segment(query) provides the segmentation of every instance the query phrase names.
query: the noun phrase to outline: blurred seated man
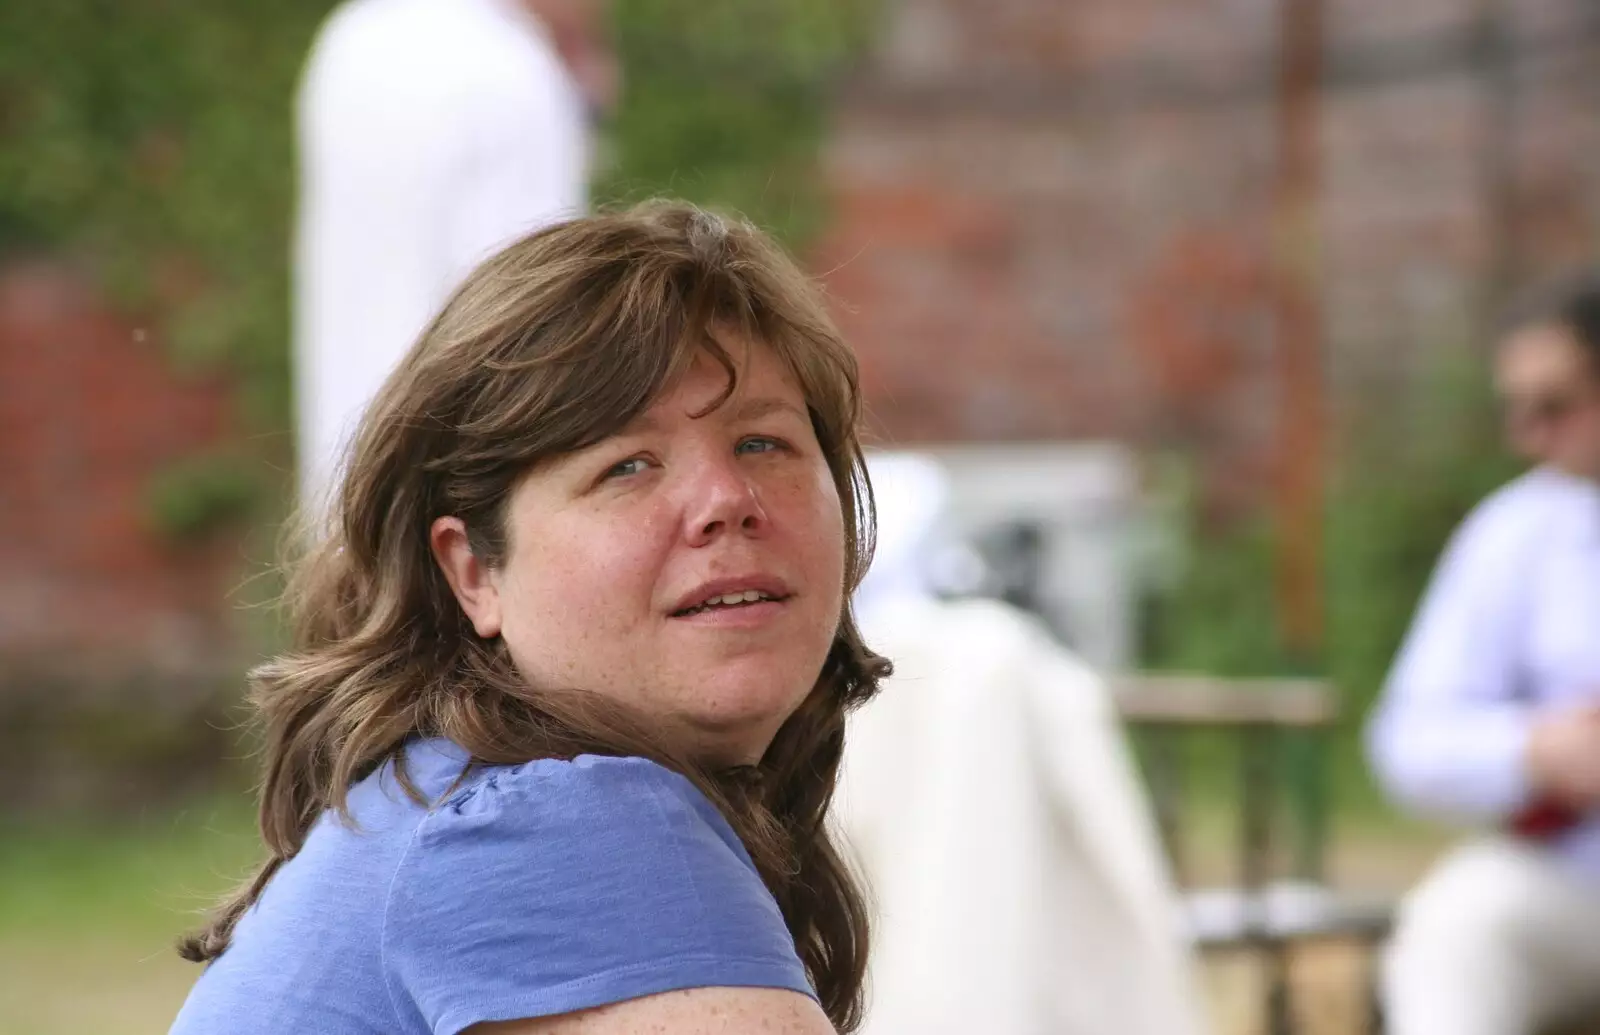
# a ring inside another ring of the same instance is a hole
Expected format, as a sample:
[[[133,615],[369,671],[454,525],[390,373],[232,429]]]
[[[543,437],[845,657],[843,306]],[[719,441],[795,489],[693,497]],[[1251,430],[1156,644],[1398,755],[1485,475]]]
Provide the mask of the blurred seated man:
[[[1449,854],[1405,900],[1385,963],[1384,992],[1390,1029],[1396,1035],[1510,1035],[1531,1032],[1600,1006],[1600,666],[1600,280],[1564,285],[1531,301],[1509,324],[1498,352],[1496,375],[1513,446],[1537,466],[1482,502],[1455,533],[1433,577],[1368,730],[1371,759],[1388,790],[1402,803],[1426,813],[1475,821],[1487,829]]]
[[[937,599],[927,578],[948,492],[943,470],[929,457],[880,454],[869,459],[879,517],[878,551],[855,605],[867,644],[894,661],[895,674],[851,723],[836,814],[869,884],[877,908],[864,1035],[1191,1035],[1204,1030],[1186,943],[1156,834],[1105,687],[1031,616],[1001,601]]]

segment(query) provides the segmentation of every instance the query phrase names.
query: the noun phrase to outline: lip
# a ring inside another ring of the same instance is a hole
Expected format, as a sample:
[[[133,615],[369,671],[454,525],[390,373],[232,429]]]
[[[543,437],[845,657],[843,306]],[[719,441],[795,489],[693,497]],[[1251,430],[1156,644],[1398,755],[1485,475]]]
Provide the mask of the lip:
[[[793,591],[784,580],[776,576],[761,574],[750,574],[719,578],[705,582],[684,594],[668,608],[669,618],[700,617],[679,615],[679,612],[695,607],[711,597],[752,590],[777,599],[758,605],[748,605],[753,608],[768,610],[767,603],[780,604],[793,595]],[[705,612],[709,614],[737,612]]]

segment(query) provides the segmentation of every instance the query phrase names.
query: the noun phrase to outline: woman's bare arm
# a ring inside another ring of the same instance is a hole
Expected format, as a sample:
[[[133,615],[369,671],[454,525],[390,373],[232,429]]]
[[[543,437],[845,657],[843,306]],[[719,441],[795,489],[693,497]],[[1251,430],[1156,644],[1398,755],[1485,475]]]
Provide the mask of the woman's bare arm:
[[[756,988],[714,987],[668,992],[556,1017],[487,1023],[473,1026],[464,1035],[835,1035],[835,1030],[815,1001],[790,990]]]

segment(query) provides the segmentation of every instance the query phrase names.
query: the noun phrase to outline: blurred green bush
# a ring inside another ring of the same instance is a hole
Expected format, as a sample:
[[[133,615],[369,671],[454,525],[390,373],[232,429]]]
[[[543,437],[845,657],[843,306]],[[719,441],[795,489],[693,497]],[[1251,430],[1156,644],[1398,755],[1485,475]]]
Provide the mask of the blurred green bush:
[[[1272,595],[1274,534],[1265,520],[1187,543],[1184,569],[1159,607],[1159,628],[1148,646],[1145,662],[1155,667],[1198,670],[1239,677],[1301,671],[1308,663],[1335,683],[1343,695],[1345,736],[1335,751],[1338,793],[1361,808],[1378,801],[1359,750],[1359,729],[1375,699],[1442,548],[1457,525],[1480,499],[1515,475],[1518,467],[1500,446],[1500,425],[1485,364],[1465,348],[1440,348],[1436,363],[1397,405],[1369,406],[1344,415],[1326,513],[1324,575],[1326,622],[1322,657],[1297,660],[1284,648]]]

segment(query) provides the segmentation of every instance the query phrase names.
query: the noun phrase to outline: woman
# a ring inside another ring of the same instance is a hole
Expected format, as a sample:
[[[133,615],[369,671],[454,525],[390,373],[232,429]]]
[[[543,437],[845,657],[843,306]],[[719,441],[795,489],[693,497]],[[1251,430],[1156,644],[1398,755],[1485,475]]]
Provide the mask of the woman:
[[[357,435],[331,527],[294,571],[288,595],[297,646],[253,675],[266,741],[261,823],[270,861],[181,951],[208,966],[178,1018],[173,1033],[420,1033],[825,1032],[856,1027],[866,952],[863,904],[824,824],[841,755],[845,712],[871,696],[888,665],[863,647],[846,602],[866,566],[870,501],[857,440],[857,368],[804,275],[760,232],[681,204],[663,204],[560,224],[513,245],[473,273],[386,384]]]

